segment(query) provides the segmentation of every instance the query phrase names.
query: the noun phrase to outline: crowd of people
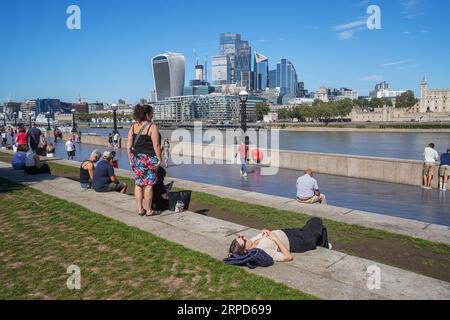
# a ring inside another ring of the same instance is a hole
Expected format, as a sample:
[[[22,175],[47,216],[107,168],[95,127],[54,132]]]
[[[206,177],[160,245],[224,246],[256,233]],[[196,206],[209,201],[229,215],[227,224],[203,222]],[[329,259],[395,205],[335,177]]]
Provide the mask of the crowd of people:
[[[153,111],[151,105],[139,104],[134,107],[134,122],[129,130],[127,138],[127,154],[134,177],[134,192],[137,214],[143,216],[152,216],[169,208],[169,188],[164,182],[166,171],[163,167],[168,167],[170,155],[170,139],[162,139],[157,126],[153,121]],[[262,230],[256,237],[250,238],[243,236],[236,237],[230,244],[228,261],[232,264],[241,262],[243,257],[254,256],[255,252],[263,252],[270,260],[283,262],[293,260],[292,253],[305,252],[320,247],[331,249],[331,245],[328,241],[327,229],[320,218],[313,218],[300,228],[276,230]],[[50,167],[41,161],[40,156],[53,156],[55,149],[53,143],[48,143],[44,134],[33,122],[28,131],[24,126],[0,128],[2,147],[8,146],[8,135],[10,136],[17,151],[13,158],[12,163],[15,169],[22,169],[29,174],[50,174]],[[91,189],[98,193],[113,192],[127,193],[128,188],[127,184],[119,180],[115,173],[117,162],[114,151],[99,151],[94,149],[87,160],[82,162],[79,168],[80,185],[83,190]],[[430,191],[435,171],[439,176],[439,191],[446,191],[450,172],[450,148],[440,156],[435,149],[435,145],[431,143],[424,149],[423,176],[423,188]],[[304,175],[300,176],[296,182],[296,200],[302,204],[327,204],[326,196],[322,193],[311,169],[307,169]],[[246,177],[248,173],[246,164],[248,160],[249,148],[245,141],[241,141],[235,157],[239,157],[241,165],[240,170],[241,176]],[[74,160],[76,149],[76,142],[81,142],[81,132],[73,132],[65,143],[68,160]],[[108,143],[111,147],[120,148],[121,140],[119,132],[109,135]],[[55,145],[62,136],[56,128],[53,133]]]

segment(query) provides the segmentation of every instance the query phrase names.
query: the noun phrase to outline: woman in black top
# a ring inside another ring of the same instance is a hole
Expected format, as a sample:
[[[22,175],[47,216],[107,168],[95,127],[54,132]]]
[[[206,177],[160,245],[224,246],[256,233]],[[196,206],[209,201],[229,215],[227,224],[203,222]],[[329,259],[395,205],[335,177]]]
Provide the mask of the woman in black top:
[[[136,121],[131,127],[128,134],[128,155],[130,160],[130,164],[134,173],[135,183],[135,197],[139,215],[153,216],[152,204],[153,196],[153,187],[157,181],[157,171],[161,162],[161,146],[160,135],[157,126],[152,122],[153,114],[153,108],[149,105],[145,105],[139,104],[134,107],[134,120]],[[142,204],[144,199],[145,206]]]

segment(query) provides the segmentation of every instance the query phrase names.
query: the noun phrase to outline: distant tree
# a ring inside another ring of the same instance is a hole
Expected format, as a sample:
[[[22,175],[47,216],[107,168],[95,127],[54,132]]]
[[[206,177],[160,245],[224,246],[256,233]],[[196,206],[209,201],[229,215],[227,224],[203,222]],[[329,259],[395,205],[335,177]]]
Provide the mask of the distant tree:
[[[396,108],[409,108],[414,106],[418,101],[418,99],[416,99],[413,91],[409,90],[409,91],[402,93],[396,100]]]
[[[257,120],[263,120],[264,116],[268,114],[270,110],[269,106],[265,103],[256,103],[255,106],[255,112]]]
[[[356,105],[361,108],[366,108],[370,106],[370,104],[369,100],[362,98],[358,98],[360,99],[354,100],[355,105]]]

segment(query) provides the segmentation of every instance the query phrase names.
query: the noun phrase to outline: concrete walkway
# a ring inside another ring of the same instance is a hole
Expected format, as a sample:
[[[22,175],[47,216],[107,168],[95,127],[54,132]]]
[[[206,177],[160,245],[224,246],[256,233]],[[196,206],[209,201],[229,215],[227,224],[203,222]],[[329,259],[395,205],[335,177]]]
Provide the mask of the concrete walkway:
[[[355,224],[371,228],[405,235],[421,239],[448,244],[450,244],[450,227],[380,214],[333,206],[309,205],[302,205],[293,199],[237,189],[167,177],[166,181],[176,181],[177,188],[182,188],[249,203],[311,215],[351,224]],[[79,168],[80,162],[76,161],[58,160],[54,162]],[[132,177],[132,172],[129,170],[120,169],[116,170],[117,176],[128,177]]]
[[[290,263],[279,263],[269,268],[258,268],[254,270],[246,270],[285,284],[289,286],[325,299],[450,299],[450,283],[438,280],[342,253],[321,248],[304,254],[294,254],[294,261]],[[0,162],[0,176],[29,186],[52,196],[76,203],[92,211],[180,244],[188,248],[204,253],[221,260],[225,257],[228,245],[237,234],[243,233],[249,236],[257,235],[258,231],[244,226],[189,212],[176,214],[167,212],[160,216],[151,218],[138,217],[135,212],[134,198],[130,196],[114,193],[100,195],[92,191],[82,191],[78,183],[71,180],[47,175],[29,176],[20,171],[15,171],[7,164]],[[368,290],[367,285],[368,276],[367,267],[377,265],[381,271],[381,288],[377,290]]]

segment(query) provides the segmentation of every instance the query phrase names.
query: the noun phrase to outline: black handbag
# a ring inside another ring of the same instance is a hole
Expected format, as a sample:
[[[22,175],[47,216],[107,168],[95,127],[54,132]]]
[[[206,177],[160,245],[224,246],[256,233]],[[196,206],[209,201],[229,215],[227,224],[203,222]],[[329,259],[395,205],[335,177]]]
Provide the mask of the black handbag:
[[[184,206],[183,207],[184,210],[188,210],[190,202],[192,191],[188,190],[183,190],[185,191],[169,192],[169,210],[171,211],[175,211],[175,208],[178,201],[182,202]]]

